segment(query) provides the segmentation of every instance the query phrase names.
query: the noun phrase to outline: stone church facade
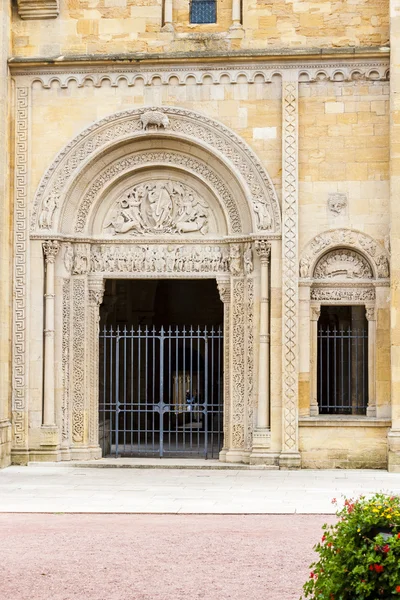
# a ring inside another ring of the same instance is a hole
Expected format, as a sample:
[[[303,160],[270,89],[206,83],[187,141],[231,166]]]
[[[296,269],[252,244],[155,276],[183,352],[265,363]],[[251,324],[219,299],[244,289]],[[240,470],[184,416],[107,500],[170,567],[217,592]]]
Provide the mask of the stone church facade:
[[[207,397],[218,387],[221,417],[218,460],[290,468],[380,468],[400,472],[400,49],[400,0],[370,0],[319,2],[223,0],[3,0],[1,4],[0,167],[0,465],[91,459],[118,452],[119,440],[131,433],[129,455],[140,453],[141,442],[150,453],[146,435],[171,436],[172,412],[179,451],[195,435],[208,445]],[[126,373],[142,360],[133,352],[115,369],[103,341],[121,323],[133,332],[115,337],[139,349],[149,340],[148,327],[195,326],[193,311],[220,329],[223,348],[215,386],[213,361],[208,381],[203,350],[193,354],[201,367],[169,367],[163,353],[148,364],[126,384]],[[195,387],[204,389],[196,410],[204,416],[185,425]],[[159,389],[150,403],[160,420],[140,419],[155,380]],[[215,286],[215,299],[208,303],[206,291],[191,295],[189,282],[205,283]],[[173,302],[148,290],[164,289],[179,281]],[[111,384],[107,418],[100,412],[111,373],[119,383]],[[128,393],[145,381],[137,406]],[[185,297],[194,308],[183,316]],[[188,398],[179,397],[180,376]],[[126,425],[136,410],[136,425]]]

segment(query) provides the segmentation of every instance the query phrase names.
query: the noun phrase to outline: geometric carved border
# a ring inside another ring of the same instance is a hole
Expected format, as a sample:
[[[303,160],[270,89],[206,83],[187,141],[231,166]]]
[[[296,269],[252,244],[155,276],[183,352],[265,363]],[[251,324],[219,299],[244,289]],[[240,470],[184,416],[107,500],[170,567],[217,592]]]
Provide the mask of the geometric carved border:
[[[255,207],[263,207],[270,214],[271,222],[262,226],[260,230],[279,234],[281,226],[280,208],[273,185],[264,167],[247,143],[231,130],[222,124],[199,113],[174,107],[147,107],[139,109],[132,109],[106,117],[85,130],[67,145],[59,154],[46,172],[35,195],[31,218],[31,230],[36,230],[43,202],[51,198],[52,202],[61,203],[69,186],[81,172],[83,164],[101,153],[106,151],[119,142],[137,139],[174,137],[180,139],[185,139],[198,144],[215,154],[228,164],[233,173],[238,173],[246,185],[245,191],[252,214],[254,230],[259,230]],[[168,117],[168,125],[165,130],[151,131],[144,131],[140,116],[150,110],[162,111]]]
[[[300,262],[300,277],[313,279],[315,267],[322,255],[334,248],[349,248],[359,252],[366,257],[373,270],[374,278],[385,279],[389,278],[389,262],[387,253],[385,249],[369,235],[352,229],[337,229],[326,231],[314,237],[308,244],[304,250]]]
[[[30,93],[28,87],[17,87],[16,92],[16,100],[15,185],[14,228],[14,291],[13,316],[13,365],[12,402],[14,437],[14,447],[19,448],[26,446],[27,423],[26,418],[26,393],[28,385],[27,376],[27,323],[26,304],[27,292],[26,288],[27,282],[28,204],[28,130],[29,100]]]
[[[282,448],[283,452],[296,453],[298,449],[297,414],[298,410],[298,341],[297,337],[298,319],[298,84],[296,80],[283,81],[282,91],[283,113],[283,172],[282,213],[282,323],[283,330],[282,351],[282,389],[283,433]]]

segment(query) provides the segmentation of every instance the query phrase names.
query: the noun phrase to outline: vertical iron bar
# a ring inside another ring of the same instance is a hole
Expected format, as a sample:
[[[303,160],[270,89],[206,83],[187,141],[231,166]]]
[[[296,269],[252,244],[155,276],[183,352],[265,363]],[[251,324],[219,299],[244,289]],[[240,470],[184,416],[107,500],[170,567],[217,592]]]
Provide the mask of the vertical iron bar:
[[[124,427],[123,436],[124,444],[124,448],[123,452],[126,453],[126,417],[127,407],[126,403],[127,397],[127,386],[126,363],[126,352],[127,348],[126,345],[127,329],[125,324],[123,332],[123,349],[124,357],[123,355],[124,373],[123,372],[124,380],[124,397],[123,408],[124,412],[123,419]]]
[[[349,325],[348,330],[348,406],[351,407],[352,399],[352,391],[351,372],[351,365],[352,361],[351,350],[351,329]]]
[[[339,404],[337,396],[337,340],[336,342],[337,334],[337,327],[335,323],[334,326],[333,330],[334,334],[334,348],[333,367],[334,389],[334,402],[336,409],[338,405]]]
[[[119,392],[119,340],[120,342],[119,333],[119,326],[116,333],[117,334],[115,347],[116,351],[116,355],[115,360],[116,367],[115,378],[116,376],[115,384],[116,406],[116,427],[115,425],[116,431],[116,457],[118,457],[119,449],[119,415],[120,411]]]
[[[159,383],[160,407],[160,424],[159,428],[160,430],[159,437],[160,441],[159,448],[159,455],[161,459],[163,455],[163,442],[164,428],[163,424],[164,420],[164,400],[163,402],[164,392],[163,388],[164,384],[164,330],[163,326],[161,326],[159,339],[160,343],[160,379]]]
[[[328,413],[330,409],[330,329],[328,324],[327,329],[327,399]]]
[[[204,388],[205,392],[204,399],[204,411],[203,415],[204,421],[204,451],[205,457],[207,460],[208,450],[208,416],[207,412],[208,404],[208,346],[207,327],[205,327],[205,354],[204,365],[205,363],[204,372]]]

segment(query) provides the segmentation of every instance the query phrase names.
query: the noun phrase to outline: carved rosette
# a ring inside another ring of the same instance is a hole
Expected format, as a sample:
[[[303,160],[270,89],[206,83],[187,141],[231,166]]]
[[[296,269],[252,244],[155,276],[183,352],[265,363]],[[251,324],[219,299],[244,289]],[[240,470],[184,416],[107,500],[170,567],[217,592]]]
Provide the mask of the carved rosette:
[[[45,259],[46,263],[50,263],[54,264],[55,260],[60,248],[60,243],[56,240],[48,240],[44,242],[43,242],[42,246]]]

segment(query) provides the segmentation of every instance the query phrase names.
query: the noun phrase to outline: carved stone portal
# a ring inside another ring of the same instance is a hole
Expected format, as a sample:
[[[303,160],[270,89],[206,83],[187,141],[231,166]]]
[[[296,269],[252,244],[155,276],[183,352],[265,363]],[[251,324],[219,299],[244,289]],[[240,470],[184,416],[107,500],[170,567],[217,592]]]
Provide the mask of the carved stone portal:
[[[136,185],[117,200],[105,225],[105,229],[110,231],[114,234],[124,234],[128,232],[132,234],[155,233],[184,233],[199,232],[203,234],[208,233],[208,220],[209,210],[207,205],[197,192],[185,184],[166,180],[160,180],[153,182],[147,182]]]

